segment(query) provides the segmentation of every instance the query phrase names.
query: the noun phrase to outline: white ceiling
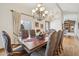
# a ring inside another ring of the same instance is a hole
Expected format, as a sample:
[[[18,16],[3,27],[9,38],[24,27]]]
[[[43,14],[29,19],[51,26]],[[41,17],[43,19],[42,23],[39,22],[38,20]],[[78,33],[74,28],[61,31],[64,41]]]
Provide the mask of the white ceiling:
[[[20,4],[16,4],[14,5],[18,5],[23,7],[27,9],[28,10],[32,10],[32,9],[37,7],[37,3],[22,3]],[[43,7],[44,5],[47,10],[51,10],[56,7],[56,4],[54,3],[43,3]]]
[[[79,12],[79,3],[58,3],[58,4],[63,11],[66,12]],[[30,10],[31,10],[36,7],[37,3],[27,3],[23,4],[19,4],[20,6],[24,6],[24,8],[26,8]],[[43,4],[46,8],[48,10],[52,10],[56,7],[56,3],[43,3]]]
[[[79,3],[59,3],[60,6],[63,11],[68,12],[79,12]]]
[[[58,4],[63,11],[68,12],[79,12],[79,3],[58,3]],[[34,7],[35,9],[37,5],[37,3],[17,3],[11,4],[13,3],[7,4],[9,3],[5,4],[4,2],[5,5],[9,5],[21,7],[26,9],[27,10],[31,11]],[[56,6],[57,8],[56,3],[43,3],[43,4],[46,8],[48,10],[53,10]]]

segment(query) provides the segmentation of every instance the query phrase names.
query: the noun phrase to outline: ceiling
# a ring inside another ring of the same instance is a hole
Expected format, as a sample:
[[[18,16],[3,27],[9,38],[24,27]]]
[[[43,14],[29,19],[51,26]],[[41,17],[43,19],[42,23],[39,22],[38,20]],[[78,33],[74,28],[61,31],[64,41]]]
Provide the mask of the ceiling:
[[[79,14],[79,3],[59,3],[59,5],[64,12],[76,12],[77,13],[78,12]]]
[[[79,3],[58,3],[58,4],[63,11],[64,12],[70,12],[75,13],[79,13]],[[26,9],[33,10],[31,9],[36,8],[37,3],[28,3],[24,4],[19,4],[25,7],[29,7]],[[43,3],[43,4],[46,8],[48,10],[52,10],[56,7],[56,3]]]
[[[79,13],[79,3],[57,3],[60,7],[64,12],[74,12]],[[6,5],[9,6],[9,5],[21,7],[26,9],[27,10],[31,11],[34,7],[35,9],[37,5],[37,3],[12,3],[8,4],[7,2],[7,4],[5,3],[4,3],[6,7]],[[43,3],[43,4],[46,8],[48,10],[52,10],[57,7],[56,4],[56,3]],[[1,4],[0,3],[0,5],[1,5]]]

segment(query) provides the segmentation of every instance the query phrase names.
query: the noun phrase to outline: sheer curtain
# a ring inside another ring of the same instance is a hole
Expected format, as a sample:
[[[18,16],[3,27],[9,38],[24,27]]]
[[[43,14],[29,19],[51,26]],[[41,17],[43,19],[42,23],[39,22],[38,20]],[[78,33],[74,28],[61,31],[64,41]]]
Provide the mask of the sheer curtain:
[[[20,24],[21,18],[21,14],[15,11],[12,12],[13,24],[13,33],[14,43],[18,43],[18,39],[17,41],[18,37],[20,30]]]

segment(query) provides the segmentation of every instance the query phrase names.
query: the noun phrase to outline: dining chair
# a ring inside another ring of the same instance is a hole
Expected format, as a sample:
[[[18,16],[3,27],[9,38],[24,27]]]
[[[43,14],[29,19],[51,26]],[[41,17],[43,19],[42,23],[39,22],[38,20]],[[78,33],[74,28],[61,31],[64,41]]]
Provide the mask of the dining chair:
[[[21,31],[22,35],[22,39],[27,39],[25,38],[29,37],[28,30],[23,30]]]
[[[60,55],[64,49],[63,48],[63,38],[64,34],[63,36],[63,31],[61,31],[61,37],[59,43],[59,50],[58,48]]]
[[[56,50],[56,53],[55,51],[56,55],[60,55],[59,50],[60,50],[60,46],[61,42],[60,43],[62,35],[62,31],[60,30],[59,29],[57,36],[56,48],[55,46]]]
[[[23,24],[21,24],[20,30],[24,30],[25,29]]]
[[[21,45],[18,46],[13,49],[11,43],[11,39],[7,32],[3,31],[2,32],[2,36],[1,34],[3,42],[6,55],[9,56],[18,56],[26,54],[26,52],[22,47],[21,49]],[[4,51],[3,50],[3,52],[4,52]]]
[[[31,29],[33,30],[30,30],[30,35],[31,37],[35,37],[35,30]]]
[[[54,56],[56,51],[55,52],[56,47],[57,37],[57,32],[55,30],[54,32],[50,34],[49,40],[48,40],[46,49],[45,56]]]

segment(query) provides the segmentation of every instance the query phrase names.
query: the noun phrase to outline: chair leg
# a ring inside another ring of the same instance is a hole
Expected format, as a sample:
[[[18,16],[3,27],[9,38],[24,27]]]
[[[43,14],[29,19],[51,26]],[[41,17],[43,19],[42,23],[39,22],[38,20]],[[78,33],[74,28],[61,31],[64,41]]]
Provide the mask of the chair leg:
[[[64,50],[63,47],[62,43],[61,45],[61,49]]]
[[[63,46],[61,43],[59,50],[60,54],[63,53],[63,49],[64,51]]]
[[[59,55],[59,51],[57,50],[55,50],[54,55],[54,56],[58,56]]]

